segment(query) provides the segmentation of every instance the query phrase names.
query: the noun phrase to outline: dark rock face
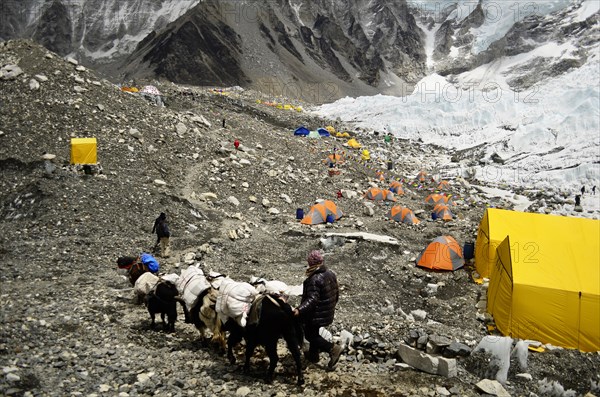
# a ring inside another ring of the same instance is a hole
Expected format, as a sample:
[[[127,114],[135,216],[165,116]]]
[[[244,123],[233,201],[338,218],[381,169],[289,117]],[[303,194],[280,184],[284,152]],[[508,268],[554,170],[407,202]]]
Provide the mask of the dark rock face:
[[[3,0],[0,4],[0,40],[7,40],[17,38],[31,38],[62,55],[73,54],[81,62],[87,66],[96,68],[103,65],[109,71],[112,66],[120,62],[135,49],[140,37],[144,37],[155,29],[161,29],[169,22],[176,19],[196,4],[198,0],[56,0],[49,1],[28,0]]]
[[[153,34],[141,43],[132,55],[131,59],[141,58],[143,63],[151,65],[154,74],[172,81],[195,85],[211,85],[215,84],[234,85],[248,80],[240,66],[241,48],[240,37],[229,27],[219,21],[209,18],[208,14],[198,12],[181,19],[175,24],[171,24],[161,35]]]
[[[60,1],[53,1],[49,8],[45,9],[40,18],[36,30],[32,38],[50,50],[64,56],[68,54],[72,51],[72,38],[71,29],[72,23],[67,9]]]
[[[127,62],[125,69],[131,77],[150,71],[158,76],[182,83],[205,83],[212,78],[212,83],[245,85],[270,73],[284,76],[294,81],[320,80],[310,65],[316,64],[326,76],[329,72],[334,79],[349,86],[365,85],[376,87],[382,83],[382,74],[393,74],[408,82],[415,82],[424,76],[425,56],[419,30],[404,0],[390,4],[384,1],[368,2],[360,0],[349,3],[317,1],[302,5],[299,11],[286,2],[252,4],[251,12],[241,6],[225,10],[218,1],[200,3],[185,16],[156,34],[156,38],[140,44]],[[202,35],[184,34],[183,25],[191,21]],[[203,80],[191,79],[192,71],[196,74],[206,69],[211,69]],[[192,48],[203,55],[191,56],[186,48]],[[141,57],[146,68],[137,68]],[[273,66],[266,72],[264,66],[267,62]],[[185,62],[173,59],[186,57]],[[365,26],[369,26],[370,32],[365,32]],[[236,67],[240,68],[237,74],[233,71]],[[211,35],[211,44],[207,39]],[[256,43],[258,37],[262,43]],[[205,63],[208,67],[198,64]]]
[[[436,45],[433,54],[434,60],[439,60],[448,55],[452,46],[454,41],[452,37],[453,35],[453,30],[451,26],[451,21],[445,21],[438,30],[435,35],[435,41]]]

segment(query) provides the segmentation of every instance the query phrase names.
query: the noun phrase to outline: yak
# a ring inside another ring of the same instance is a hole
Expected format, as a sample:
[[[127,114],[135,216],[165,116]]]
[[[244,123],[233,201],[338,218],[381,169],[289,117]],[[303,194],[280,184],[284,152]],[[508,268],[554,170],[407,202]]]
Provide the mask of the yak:
[[[249,372],[250,360],[258,344],[264,346],[269,359],[269,365],[265,379],[267,383],[273,382],[274,372],[278,362],[277,347],[278,340],[283,336],[296,364],[297,384],[301,386],[304,382],[301,361],[300,346],[303,340],[303,333],[301,323],[293,314],[292,308],[278,294],[261,294],[255,298],[252,304],[246,327],[242,327],[231,318],[223,327],[230,332],[227,342],[227,355],[231,364],[237,362],[232,350],[244,338],[246,342],[244,372]]]
[[[146,295],[145,302],[149,313],[151,317],[151,327],[155,328],[155,315],[160,313],[163,326],[163,328],[170,332],[174,332],[175,328],[175,323],[177,319],[177,303],[179,300],[177,287],[172,282],[165,280],[160,280],[152,291]],[[165,315],[167,316],[168,324],[165,321]]]

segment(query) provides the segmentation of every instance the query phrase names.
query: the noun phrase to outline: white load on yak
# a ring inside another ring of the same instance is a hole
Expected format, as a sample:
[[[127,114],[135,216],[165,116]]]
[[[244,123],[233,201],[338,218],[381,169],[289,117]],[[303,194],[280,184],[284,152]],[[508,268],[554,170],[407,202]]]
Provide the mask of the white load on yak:
[[[188,310],[191,310],[197,302],[200,295],[211,286],[201,269],[196,266],[190,266],[182,271],[180,276],[177,281],[176,286]]]
[[[247,317],[251,306],[255,298],[259,293],[255,287],[248,283],[244,282],[237,282],[228,278],[222,280],[218,293],[216,303],[216,311],[220,319],[223,323],[227,322],[229,318],[234,319],[241,327],[245,327],[247,321]]]
[[[149,293],[153,291],[160,280],[170,281],[175,285],[180,277],[176,274],[172,273],[160,276],[160,277],[150,272],[145,272],[137,279],[135,283],[133,288],[134,292],[134,303],[139,304],[143,303],[145,298]]]
[[[297,297],[302,295],[303,285],[290,286],[283,282],[278,280],[266,280],[265,278],[253,276],[250,279],[249,283],[254,286],[255,286],[259,293],[276,294],[281,294],[287,296],[295,296]]]
[[[137,279],[135,283],[133,288],[134,292],[134,304],[142,304],[147,294],[150,293],[159,281],[159,277],[154,274],[150,272],[145,272]]]

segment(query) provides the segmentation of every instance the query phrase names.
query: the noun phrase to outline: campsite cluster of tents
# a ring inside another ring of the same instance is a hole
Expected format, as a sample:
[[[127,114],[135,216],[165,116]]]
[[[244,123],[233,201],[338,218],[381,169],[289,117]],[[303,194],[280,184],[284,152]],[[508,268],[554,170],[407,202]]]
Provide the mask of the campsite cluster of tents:
[[[257,104],[261,104],[272,107],[282,110],[290,110],[300,112],[304,111],[303,110],[302,106],[296,106],[289,104],[283,104],[273,101],[265,101],[258,99],[256,101]]]
[[[440,270],[455,270],[465,265],[462,249],[451,236],[442,236],[431,243],[422,253],[418,261],[419,266]],[[303,225],[314,225],[324,223],[333,223],[342,217],[343,213],[332,200],[320,201],[313,205],[305,216],[299,216]],[[397,202],[397,197],[404,194],[403,183],[395,179],[390,181],[388,188],[370,187],[364,194],[364,199],[381,202]],[[433,206],[432,218],[446,221],[454,219],[449,207],[455,205],[450,195],[444,194],[432,193],[425,198],[424,203]],[[412,210],[400,205],[394,205],[387,211],[386,218],[393,221],[410,225],[418,225],[420,221]],[[328,155],[322,162],[331,167],[345,164],[346,159],[341,153],[333,153]],[[445,180],[436,187],[446,190],[451,186]],[[386,181],[382,173],[380,181]],[[417,179],[423,176],[423,172],[418,174]]]
[[[493,315],[496,327],[503,335],[587,351],[599,351],[600,345],[600,221],[596,220],[488,208],[481,221],[475,247],[470,242],[463,247],[451,236],[439,236],[429,243],[415,259],[418,266],[434,270],[454,271],[464,266],[465,261],[474,257],[477,274],[490,280],[487,292],[487,311]],[[446,193],[452,186],[446,181],[437,182],[423,170],[410,182],[412,186],[424,187],[437,191],[425,197],[425,204],[433,206],[432,218],[446,221],[453,218],[452,209],[455,204],[452,196]],[[327,200],[315,204],[300,223],[308,225],[337,221],[344,215],[333,201]],[[372,187],[366,191],[364,197],[370,200],[394,203],[404,192],[405,181],[392,180],[386,188]],[[387,219],[412,225],[418,224],[419,220],[411,209],[395,204],[387,212]],[[348,161],[341,152],[328,155],[324,163],[336,166]]]
[[[157,105],[158,106],[164,106],[164,99],[162,94],[155,86],[151,85],[146,85],[140,89],[134,86],[120,86],[121,91],[137,95],[139,95],[144,98]]]
[[[334,127],[330,126],[326,126],[325,128],[319,128],[313,132],[307,128],[303,126],[299,126],[294,132],[294,136],[299,136],[313,138],[329,137],[344,138],[349,138],[350,134],[347,132],[340,132],[336,131]],[[350,140],[356,142],[355,138]]]

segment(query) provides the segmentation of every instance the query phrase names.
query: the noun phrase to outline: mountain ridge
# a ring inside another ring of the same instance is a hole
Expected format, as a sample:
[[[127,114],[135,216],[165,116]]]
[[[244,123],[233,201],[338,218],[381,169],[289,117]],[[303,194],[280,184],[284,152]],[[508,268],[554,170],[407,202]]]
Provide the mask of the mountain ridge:
[[[513,70],[514,77],[507,81],[513,90],[525,89],[546,78],[559,75],[571,68],[580,67],[598,40],[598,7],[590,0],[560,0],[552,3],[536,1],[514,5],[482,0],[477,2],[447,1],[434,5],[418,0],[401,1],[373,0],[295,2],[291,0],[276,0],[268,2],[195,1],[143,0],[109,1],[85,0],[76,4],[59,0],[48,3],[38,0],[27,0],[20,4],[26,11],[20,12],[16,1],[3,5],[5,23],[0,28],[0,38],[32,37],[60,55],[72,55],[82,63],[108,75],[114,81],[162,79],[184,84],[251,87],[276,95],[293,96],[319,103],[330,102],[341,97],[382,94],[406,96],[413,91],[415,84],[430,73],[437,73],[454,82],[462,74],[511,56],[522,54],[550,43],[572,43],[575,48],[572,52],[540,57]]]

